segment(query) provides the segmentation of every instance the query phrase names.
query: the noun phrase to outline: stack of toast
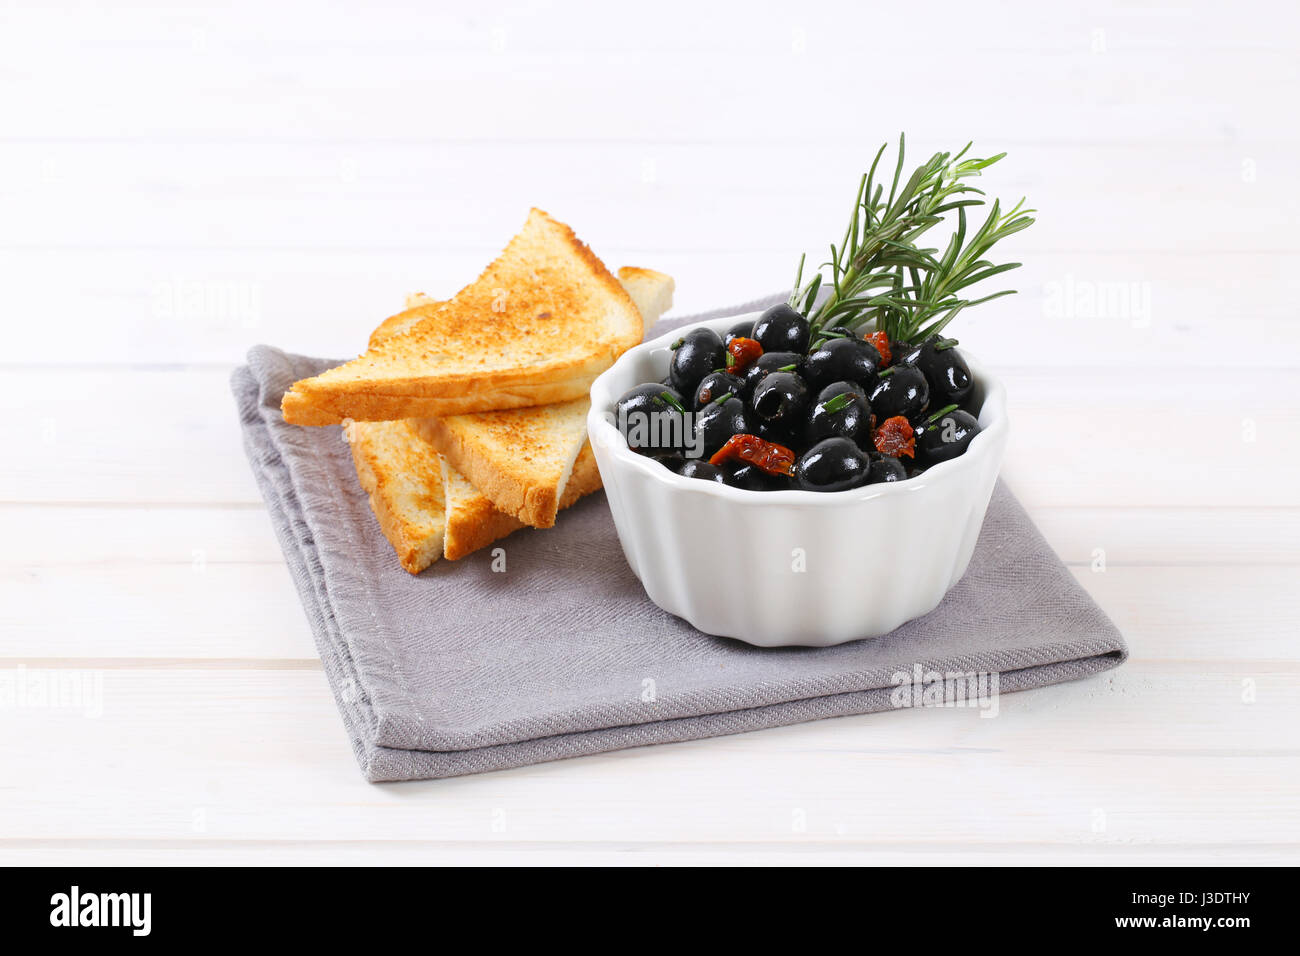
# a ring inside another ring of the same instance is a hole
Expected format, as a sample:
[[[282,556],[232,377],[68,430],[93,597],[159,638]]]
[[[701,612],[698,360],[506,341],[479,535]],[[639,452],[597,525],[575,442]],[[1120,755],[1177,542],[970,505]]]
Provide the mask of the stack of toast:
[[[371,335],[367,351],[352,361],[295,384],[285,395],[281,407],[287,422],[305,425],[343,424],[360,480],[379,523],[405,569],[415,575],[440,557],[455,560],[523,527],[553,527],[559,511],[602,486],[585,430],[590,383],[672,305],[673,279],[655,271],[624,266],[616,279],[569,227],[534,208],[523,229],[476,281],[443,303],[415,293],[403,311],[385,320]]]

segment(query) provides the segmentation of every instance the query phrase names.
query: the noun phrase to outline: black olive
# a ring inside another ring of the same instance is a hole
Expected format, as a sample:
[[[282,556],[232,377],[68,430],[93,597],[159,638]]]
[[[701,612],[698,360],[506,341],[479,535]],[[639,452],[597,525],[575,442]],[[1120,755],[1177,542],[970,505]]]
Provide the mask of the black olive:
[[[751,397],[759,381],[771,372],[787,369],[795,372],[802,373],[804,362],[803,356],[792,352],[769,352],[762,355],[743,371],[740,377],[744,384],[743,398],[747,400]]]
[[[683,413],[685,408],[679,393],[673,388],[654,382],[639,385],[625,393],[616,403],[617,426],[627,441],[630,448],[643,454],[665,454],[680,450],[684,446],[686,421]]]
[[[742,390],[741,397],[747,402],[752,395],[754,389],[759,381],[772,371],[756,361],[741,372]]]
[[[982,409],[982,404],[977,403],[975,390],[973,389],[965,402],[961,403],[959,407],[977,419]],[[932,402],[932,406],[939,403]]]
[[[678,470],[678,474],[686,477],[722,483],[726,483],[724,472],[720,468],[700,459],[689,459]]]
[[[780,445],[788,449],[793,450],[800,446],[798,427],[798,423],[787,424],[783,422],[775,423],[759,420],[756,435],[765,440]]]
[[[753,421],[744,402],[740,398],[733,397],[721,402],[715,401],[695,414],[696,449],[702,458],[709,458],[735,434],[752,434],[756,431]]]
[[[915,351],[915,346],[906,342],[899,340],[891,340],[889,344],[891,356],[891,364],[902,364],[909,360],[909,356]]]
[[[900,360],[917,366],[924,374],[929,384],[932,400],[936,405],[945,406],[949,404],[965,405],[973,390],[973,380],[969,367],[961,354],[955,347],[955,340],[931,336],[922,345],[911,348]]]
[[[739,397],[743,391],[744,383],[734,375],[723,371],[714,371],[706,375],[700,382],[694,394],[693,409],[699,410],[723,395],[729,392]]]
[[[914,365],[896,364],[880,373],[878,384],[870,396],[870,405],[879,422],[900,415],[910,420],[914,419],[928,408],[930,397],[929,387],[926,376]]]
[[[836,338],[845,338],[855,340],[863,339],[862,336],[843,326],[835,326],[820,329],[816,335],[811,338],[811,350],[815,351],[826,342]]]
[[[840,337],[825,341],[808,356],[804,373],[810,387],[818,391],[835,382],[848,381],[856,383],[869,391],[874,388],[878,370],[881,366],[881,355],[873,345],[863,340]]]
[[[825,335],[826,338],[837,337],[844,337],[854,339],[859,339],[863,337],[847,327],[841,326],[832,326],[819,331],[819,335]]]
[[[811,445],[827,438],[836,437],[846,438],[861,446],[869,440],[871,408],[860,386],[849,381],[830,384],[820,392],[809,413],[803,435],[805,442]]]
[[[751,463],[739,462],[730,462],[722,466],[726,484],[747,490],[760,491],[783,490],[790,488],[790,479],[786,476],[769,474]]]
[[[834,437],[822,440],[813,446],[800,457],[794,467],[794,482],[799,488],[810,491],[831,492],[859,487],[867,482],[870,462],[866,454],[853,442],[845,438]]]
[[[927,467],[956,458],[964,453],[981,428],[977,421],[970,413],[958,409],[928,420],[916,428],[915,456],[918,464]]]
[[[684,336],[673,352],[669,368],[670,376],[675,388],[684,395],[693,395],[702,378],[710,372],[722,368],[725,363],[725,349],[721,338],[710,328],[697,328]]]
[[[791,426],[802,421],[807,411],[810,397],[804,380],[797,373],[776,371],[765,376],[755,387],[750,406],[761,420],[771,423]]]
[[[906,480],[908,476],[905,468],[895,457],[882,456],[871,461],[868,471],[868,483],[893,482]]]
[[[790,351],[802,354],[808,350],[810,326],[806,318],[788,304],[783,303],[767,309],[755,322],[752,336],[763,348],[764,352]]]
[[[848,392],[856,394],[867,400],[868,396],[864,387],[856,382],[842,381],[832,383],[821,389],[817,397],[819,401],[828,399],[836,395]]]
[[[674,450],[666,453],[656,453],[651,456],[654,460],[658,462],[671,471],[677,471],[684,465],[687,460],[684,456],[681,451]]]
[[[766,352],[753,363],[769,371],[778,371],[787,370],[802,374],[805,366],[805,355],[790,351],[776,351],[772,352]]]
[[[732,340],[736,338],[754,338],[754,321],[743,321],[735,324],[728,329],[724,337],[724,345],[729,345]]]

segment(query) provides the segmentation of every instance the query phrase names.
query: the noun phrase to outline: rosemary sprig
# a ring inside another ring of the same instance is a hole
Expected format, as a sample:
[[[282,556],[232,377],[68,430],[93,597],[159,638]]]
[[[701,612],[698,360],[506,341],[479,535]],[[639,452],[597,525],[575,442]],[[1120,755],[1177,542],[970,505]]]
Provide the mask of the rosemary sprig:
[[[835,325],[857,330],[868,325],[886,332],[891,340],[920,341],[944,329],[963,309],[1008,294],[1010,290],[972,299],[960,295],[973,284],[1019,266],[1019,262],[995,265],[984,257],[996,242],[1033,224],[1032,210],[1023,208],[1023,200],[1005,214],[995,199],[983,224],[967,239],[966,209],[985,204],[983,191],[965,182],[1004,157],[1004,152],[988,158],[964,158],[970,144],[957,153],[936,153],[901,184],[906,138],[900,135],[897,160],[887,196],[875,177],[887,145],[881,147],[859,184],[851,216],[842,241],[830,246],[830,257],[806,282],[803,278],[805,259],[801,257],[789,303],[808,316],[815,342],[821,330]],[[933,227],[948,220],[949,213],[956,213],[956,229],[943,250],[922,247],[918,240]],[[816,301],[825,282],[831,286],[821,304]]]

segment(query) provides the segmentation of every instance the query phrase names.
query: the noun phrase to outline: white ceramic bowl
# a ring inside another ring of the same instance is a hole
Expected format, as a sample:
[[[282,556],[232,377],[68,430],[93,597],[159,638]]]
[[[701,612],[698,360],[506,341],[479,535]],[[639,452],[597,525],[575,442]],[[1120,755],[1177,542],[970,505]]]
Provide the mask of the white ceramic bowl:
[[[657,462],[631,451],[614,422],[615,401],[630,388],[666,377],[671,343],[693,328],[707,326],[719,332],[758,313],[709,321],[684,327],[630,350],[592,384],[588,430],[624,554],[653,602],[704,632],[763,646],[799,645],[826,646],[882,635],[936,607],[969,564],[1004,453],[1009,428],[1003,388],[963,349],[975,379],[982,429],[962,456],[932,467],[916,478],[833,493],[799,491],[754,492],[678,475]]]

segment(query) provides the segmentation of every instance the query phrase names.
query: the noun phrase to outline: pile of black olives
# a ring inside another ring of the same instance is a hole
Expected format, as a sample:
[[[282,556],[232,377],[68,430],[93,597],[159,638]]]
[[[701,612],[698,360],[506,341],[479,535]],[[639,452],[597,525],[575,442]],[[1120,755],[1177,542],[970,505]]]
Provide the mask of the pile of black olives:
[[[860,335],[839,326],[812,334],[807,318],[784,303],[768,309],[756,321],[738,323],[721,336],[707,327],[694,329],[675,342],[667,379],[637,386],[618,399],[616,421],[632,449],[685,476],[757,491],[789,489],[834,492],[874,483],[907,480],[931,466],[962,455],[980,429],[973,404],[974,383],[968,366],[952,340],[934,336],[920,343],[889,341],[883,333]]]

